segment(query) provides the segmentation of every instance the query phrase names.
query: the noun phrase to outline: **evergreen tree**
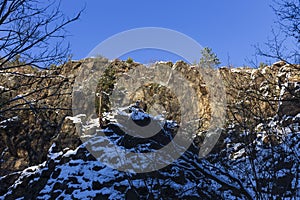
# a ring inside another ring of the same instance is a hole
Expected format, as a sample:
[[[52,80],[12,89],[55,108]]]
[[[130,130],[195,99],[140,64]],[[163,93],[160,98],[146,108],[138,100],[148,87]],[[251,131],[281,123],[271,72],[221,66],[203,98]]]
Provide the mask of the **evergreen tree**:
[[[211,48],[206,47],[201,50],[201,56],[199,64],[202,67],[210,67],[212,68],[218,66],[220,63],[219,59],[215,53],[213,52]]]

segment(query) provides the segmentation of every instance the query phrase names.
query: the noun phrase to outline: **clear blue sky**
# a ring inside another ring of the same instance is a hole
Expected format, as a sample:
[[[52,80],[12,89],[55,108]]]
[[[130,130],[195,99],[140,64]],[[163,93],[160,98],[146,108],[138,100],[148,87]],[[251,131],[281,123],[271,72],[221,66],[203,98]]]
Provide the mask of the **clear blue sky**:
[[[148,1],[138,0],[130,0],[126,1],[116,0],[103,1],[95,0],[80,0],[72,1],[62,0],[62,10],[68,15],[72,15],[85,6],[86,6],[80,20],[68,26],[67,30],[71,36],[67,39],[70,41],[73,59],[82,59],[98,44],[109,37],[120,32],[135,28],[146,27],[160,27],[172,29],[185,34],[196,40],[200,45],[211,47],[220,59],[223,65],[227,65],[228,61],[235,66],[240,66],[247,63],[246,58],[252,59],[255,52],[253,45],[258,43],[263,44],[271,35],[271,31],[275,17],[270,5],[272,0],[232,0],[228,1],[222,0],[192,0],[186,1],[172,0],[154,0]],[[145,51],[148,57],[145,58],[145,53],[137,52],[131,55],[134,59],[141,62],[145,59],[151,59],[155,60],[160,59],[160,56],[165,57],[171,56],[163,52]]]

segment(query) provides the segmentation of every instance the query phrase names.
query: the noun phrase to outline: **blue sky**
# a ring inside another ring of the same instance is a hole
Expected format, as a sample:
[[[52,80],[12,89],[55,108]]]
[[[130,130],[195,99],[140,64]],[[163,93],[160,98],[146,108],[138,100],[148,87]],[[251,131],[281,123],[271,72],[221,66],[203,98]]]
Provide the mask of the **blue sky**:
[[[225,1],[215,0],[206,1],[202,0],[178,1],[162,0],[142,1],[132,0],[128,1],[114,0],[107,1],[91,0],[77,0],[72,2],[64,0],[62,2],[62,11],[68,15],[72,15],[85,6],[86,7],[82,15],[80,20],[68,26],[67,30],[71,36],[68,39],[70,43],[73,55],[73,59],[81,59],[87,56],[90,51],[101,42],[115,34],[134,28],[149,27],[161,27],[175,30],[187,35],[195,40],[203,46],[211,47],[220,59],[223,65],[231,64],[235,66],[241,66],[248,63],[246,59],[252,59],[255,52],[253,45],[258,44],[263,44],[271,35],[272,26],[274,25],[275,16],[270,6],[271,0],[251,0],[246,1],[236,0]],[[165,60],[171,59],[176,60],[176,56],[161,51],[153,50],[146,50],[143,52],[134,52],[125,56],[129,56],[140,62],[145,62],[165,58]]]

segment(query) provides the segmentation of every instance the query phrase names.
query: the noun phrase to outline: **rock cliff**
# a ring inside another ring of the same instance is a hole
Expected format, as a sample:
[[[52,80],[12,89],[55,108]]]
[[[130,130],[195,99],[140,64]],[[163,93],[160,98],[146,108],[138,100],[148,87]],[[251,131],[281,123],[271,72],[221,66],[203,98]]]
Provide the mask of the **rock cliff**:
[[[117,138],[124,138],[125,143],[118,145],[143,145],[141,141],[131,143],[125,132],[120,132],[117,123],[115,123],[116,115],[112,117],[107,115],[112,107],[109,97],[117,81],[131,70],[143,66],[137,63],[129,63],[119,60],[109,61],[103,58],[96,58],[79,61],[73,61],[56,68],[44,70],[37,70],[30,67],[2,72],[0,76],[0,102],[1,106],[0,121],[0,196],[5,199],[14,199],[22,197],[26,199],[87,198],[133,199],[138,198],[151,199],[164,198],[197,199],[201,197],[206,199],[229,198],[249,199],[260,197],[299,197],[300,178],[299,151],[300,140],[299,136],[300,112],[300,66],[277,62],[270,66],[263,66],[257,69],[247,68],[220,68],[218,71],[224,83],[226,95],[226,122],[219,140],[211,153],[203,159],[198,158],[198,152],[211,120],[212,112],[209,87],[195,67],[182,62],[155,63],[156,66],[164,65],[183,75],[195,92],[197,99],[188,99],[202,109],[196,114],[201,120],[194,143],[187,152],[174,163],[163,169],[152,173],[140,174],[130,174],[114,170],[97,161],[85,147],[87,143],[80,140],[73,117],[72,107],[74,92],[73,87],[75,79],[88,73],[92,70],[102,70],[96,93],[101,93],[101,104],[95,94],[95,106],[75,98],[82,107],[94,107],[97,115],[106,123],[102,126],[111,132],[109,137],[117,143]],[[144,112],[151,117],[163,113],[164,119],[170,123],[174,121],[180,124],[180,104],[175,93],[166,87],[154,84],[145,84],[132,94],[128,106],[140,99],[144,105]],[[162,132],[173,134],[174,130],[166,126]],[[90,92],[88,87],[82,92]]]

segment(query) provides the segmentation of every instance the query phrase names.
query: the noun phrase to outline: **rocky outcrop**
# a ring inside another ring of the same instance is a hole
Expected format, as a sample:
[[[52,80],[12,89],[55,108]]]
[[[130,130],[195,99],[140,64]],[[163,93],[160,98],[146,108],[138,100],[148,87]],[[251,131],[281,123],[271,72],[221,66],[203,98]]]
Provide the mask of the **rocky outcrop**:
[[[76,69],[82,64],[79,62],[71,62],[59,68],[40,71],[32,68],[27,67],[25,71],[21,71],[18,69],[11,69],[0,74],[0,84],[3,90],[0,92],[2,103],[1,101],[0,130],[1,135],[0,144],[1,157],[0,168],[0,176],[9,172],[21,170],[32,165],[38,164],[46,160],[47,152],[52,143],[57,140],[59,148],[63,149],[67,147],[75,148],[81,143],[75,132],[75,128],[71,121],[66,121],[64,117],[72,115],[71,106],[72,102],[71,98],[72,90],[72,86],[76,73]]]
[[[15,199],[19,198],[32,199],[93,199],[157,199],[161,198],[166,199],[208,199],[212,198],[221,199],[226,197],[225,192],[235,191],[233,195],[240,198],[251,198],[251,195],[243,187],[239,186],[240,181],[230,174],[226,175],[221,179],[216,175],[223,172],[218,169],[207,170],[205,166],[211,166],[206,162],[197,157],[197,147],[191,146],[180,158],[170,165],[160,170],[148,173],[131,173],[121,172],[111,168],[96,160],[85,147],[90,145],[97,146],[104,141],[103,136],[97,136],[74,150],[70,150],[58,152],[54,151],[55,143],[51,148],[49,152],[47,161],[35,167],[30,167],[19,173],[18,179],[8,188],[9,192],[4,194],[4,199]],[[144,145],[146,141],[137,140],[134,146],[132,140],[128,138],[126,134],[114,131],[116,125],[112,125],[104,131],[110,134],[106,136],[115,143],[119,143],[130,151],[135,151]],[[151,146],[164,145],[158,138],[153,138],[147,141]],[[114,160],[120,156],[116,153],[111,153],[107,159]],[[165,128],[162,131],[165,137],[173,130]]]
[[[95,146],[98,150],[107,138],[114,143],[125,148],[129,151],[135,152],[139,149],[150,151],[166,144],[161,143],[166,140],[157,137],[146,140],[134,140],[121,131],[118,124],[110,124],[105,130],[106,136],[97,135],[75,149],[66,149],[62,151],[57,151],[55,142],[48,152],[47,161],[39,165],[27,168],[15,174],[11,174],[0,179],[0,183],[6,183],[7,190],[1,190],[4,199],[15,199],[19,198],[30,199],[120,199],[206,199],[254,199],[258,194],[267,197],[290,198],[297,197],[297,183],[300,173],[299,164],[296,160],[298,151],[288,150],[286,144],[281,143],[274,149],[262,146],[257,138],[256,148],[260,147],[260,151],[255,151],[252,158],[255,165],[256,177],[252,177],[252,169],[245,151],[246,145],[233,126],[223,131],[228,134],[225,144],[228,148],[224,148],[219,152],[210,154],[206,159],[199,159],[198,154],[199,149],[193,145],[178,159],[166,167],[149,173],[128,173],[113,169],[95,159],[91,152],[87,151],[86,146]],[[292,132],[287,133],[288,144],[294,149],[298,150],[300,146],[299,129],[298,135]],[[168,128],[173,125],[167,123],[162,130],[161,138],[172,134],[173,130]],[[116,152],[110,152],[105,160],[118,160],[121,156]],[[139,120],[147,120],[147,117]],[[253,181],[258,185],[252,185]],[[116,116],[117,119],[123,116]],[[11,181],[14,177],[15,181]]]
[[[152,66],[153,70],[147,72],[148,68],[139,64],[129,63],[120,61],[116,61],[108,65],[100,79],[97,91],[102,95],[103,106],[102,107],[101,112],[110,111],[110,99],[116,83],[123,88],[132,88],[134,83],[125,76],[135,76],[135,81],[145,82],[132,92],[126,90],[126,95],[129,96],[129,101],[122,104],[127,104],[127,106],[139,100],[143,102],[147,108],[148,113],[155,115],[164,113],[166,119],[176,121],[180,123],[181,113],[180,106],[183,106],[178,97],[172,90],[177,89],[179,90],[179,85],[183,84],[179,82],[177,88],[168,88],[171,86],[167,86],[153,82],[154,78],[150,78],[148,82],[142,79],[149,76],[154,77],[162,77],[167,80],[166,76],[162,70],[155,70],[161,68],[168,68],[175,73],[181,74],[185,80],[195,92],[195,97],[189,99],[189,105],[196,105],[201,108],[197,117],[202,119],[203,127],[207,128],[209,126],[210,116],[210,112],[209,93],[203,79],[199,71],[184,62],[178,62],[174,64],[170,62],[162,63],[157,63]],[[127,74],[131,70],[135,70],[137,74]],[[99,105],[99,99],[96,100],[96,105]],[[96,110],[99,110],[98,106]]]
[[[250,198],[255,196],[251,183],[252,179],[245,178],[245,174],[238,169],[245,165],[249,166],[248,159],[257,164],[268,161],[278,180],[273,186],[281,189],[273,193],[281,198],[287,184],[289,189],[283,196],[295,196],[295,182],[300,181],[290,173],[299,173],[299,162],[291,163],[291,159],[296,159],[297,152],[285,149],[299,149],[300,78],[299,65],[292,65],[281,62],[255,69],[249,68],[218,68],[224,82],[227,96],[227,122],[220,139],[210,155],[205,159],[195,159],[195,149],[188,151],[178,162],[156,173],[141,176],[137,174],[130,175],[113,170],[96,161],[84,147],[73,122],[69,116],[72,116],[72,96],[75,79],[102,68],[103,72],[100,77],[96,93],[101,93],[102,102],[100,107],[99,97],[95,95],[95,106],[78,98],[76,103],[84,108],[91,107],[97,110],[94,114],[104,118],[112,107],[109,97],[117,82],[128,75],[131,69],[143,67],[141,64],[117,60],[111,61],[101,58],[70,62],[61,67],[45,70],[38,70],[28,67],[22,71],[12,69],[0,74],[0,103],[1,107],[0,120],[0,196],[4,194],[7,199],[22,197],[29,199],[36,198],[58,198],[63,196],[67,198],[93,197],[108,198],[131,196],[138,194],[145,198],[150,198],[147,194],[157,198],[159,194],[166,197],[195,198],[224,198],[231,197]],[[156,116],[163,112],[165,119],[180,122],[179,101],[175,93],[166,87],[154,84],[143,84],[130,98],[128,105],[142,99],[144,111]],[[156,63],[156,66],[165,66],[183,75],[195,92],[197,99],[188,99],[202,109],[198,114],[202,121],[199,130],[199,134],[205,134],[205,130],[209,125],[212,113],[209,87],[195,68],[183,62],[168,63]],[[132,143],[132,139],[119,133],[111,118],[107,118],[105,128],[111,129],[111,138],[124,137],[127,148],[140,143]],[[263,175],[258,178],[257,192],[269,194],[264,183],[273,180],[270,176]],[[267,166],[261,166],[256,169],[262,174]],[[91,92],[89,88],[84,88],[81,95]],[[201,144],[203,138],[197,136],[197,144]],[[153,193],[149,192],[149,183],[152,182]],[[247,167],[246,172],[250,174],[252,169]],[[130,87],[125,81],[122,86]],[[275,135],[276,141],[270,140]],[[213,167],[218,165],[219,171]],[[279,160],[274,163],[274,157]],[[183,186],[190,184],[191,188]],[[292,143],[287,145],[286,140]],[[108,174],[113,176],[108,179]],[[238,193],[243,190],[243,194]]]
[[[299,94],[298,89],[300,81],[299,73],[300,67],[299,65],[294,65],[286,64],[283,62],[278,62],[271,66],[263,66],[257,69],[249,68],[235,68],[231,69],[227,68],[221,68],[220,71],[222,74],[225,81],[227,93],[228,111],[230,118],[240,120],[248,116],[259,116],[264,119],[267,119],[277,114],[281,116],[285,115],[290,116],[294,116],[298,114],[299,102]],[[241,111],[247,111],[244,116],[241,115]],[[256,118],[252,123],[259,122]]]

